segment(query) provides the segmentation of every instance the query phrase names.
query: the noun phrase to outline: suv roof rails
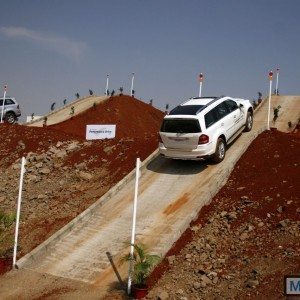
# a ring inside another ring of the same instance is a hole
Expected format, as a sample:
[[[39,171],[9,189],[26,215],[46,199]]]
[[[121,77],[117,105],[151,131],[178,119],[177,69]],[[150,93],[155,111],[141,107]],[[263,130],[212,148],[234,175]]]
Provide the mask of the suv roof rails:
[[[214,96],[208,97],[210,96],[200,97],[197,96],[190,99],[208,99],[213,98],[214,99],[219,97]]]
[[[210,105],[214,103],[216,101],[222,98],[227,97],[223,95],[219,97],[194,97],[190,99],[189,99],[177,106],[173,109],[170,111],[169,115],[172,115],[172,111],[178,107],[183,106],[183,104],[184,104],[192,99],[213,99],[205,105],[202,106],[194,113],[197,114],[206,108]]]
[[[202,107],[201,108],[198,112],[197,110],[197,113],[203,110],[208,107],[208,106],[212,104],[218,100],[222,98],[227,97],[223,95],[219,97],[202,97],[192,98],[195,99],[206,99],[213,98],[213,100],[212,100]]]
[[[178,105],[180,106],[186,103],[191,100],[202,99],[212,99],[219,98],[214,96],[212,97],[207,96],[205,97],[193,97],[188,99],[180,104]]]
[[[211,101],[205,105],[206,107],[212,104],[216,101],[220,99],[226,97],[223,95],[219,97],[216,97]]]

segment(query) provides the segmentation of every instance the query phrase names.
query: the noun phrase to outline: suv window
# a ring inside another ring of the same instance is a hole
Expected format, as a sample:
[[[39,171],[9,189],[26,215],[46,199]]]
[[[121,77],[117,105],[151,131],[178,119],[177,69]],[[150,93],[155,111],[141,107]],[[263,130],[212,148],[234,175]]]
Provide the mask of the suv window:
[[[178,133],[197,133],[201,132],[199,121],[195,119],[165,119],[162,124],[161,131],[161,132]]]
[[[236,102],[232,100],[226,100],[225,103],[230,112],[232,112],[237,109],[238,109],[238,106]]]
[[[211,126],[219,120],[226,116],[228,113],[229,115],[229,110],[226,105],[225,102],[222,102],[214,108],[204,116],[206,128],[210,127]]]
[[[213,110],[215,110],[217,114],[217,119],[219,120],[226,116],[229,112],[226,105],[225,106],[225,102],[223,102],[221,103],[214,108]]]
[[[12,99],[5,99],[5,105],[8,105],[15,104]],[[3,104],[3,99],[0,99],[0,106],[4,105]]]
[[[206,128],[210,127],[211,126],[218,120],[217,117],[215,110],[216,109],[212,109],[211,111],[207,113],[204,117],[205,118],[205,122]]]

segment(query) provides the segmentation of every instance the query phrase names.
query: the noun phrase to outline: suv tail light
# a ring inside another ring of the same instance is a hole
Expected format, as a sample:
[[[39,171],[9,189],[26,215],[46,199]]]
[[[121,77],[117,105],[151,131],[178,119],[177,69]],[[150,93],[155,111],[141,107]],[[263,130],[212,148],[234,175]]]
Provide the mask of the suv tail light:
[[[198,142],[198,144],[205,144],[209,142],[209,136],[208,136],[204,134],[203,134],[201,135],[200,136]]]
[[[157,133],[158,135],[158,139],[159,143],[163,143],[162,139],[159,132]]]

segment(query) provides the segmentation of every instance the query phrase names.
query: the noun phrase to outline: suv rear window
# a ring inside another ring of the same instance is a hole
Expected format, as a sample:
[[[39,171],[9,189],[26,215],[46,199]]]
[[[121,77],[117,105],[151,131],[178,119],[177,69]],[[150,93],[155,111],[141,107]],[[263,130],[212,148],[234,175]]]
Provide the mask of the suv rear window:
[[[161,132],[178,133],[197,133],[201,132],[199,121],[195,119],[164,119],[161,128]]]

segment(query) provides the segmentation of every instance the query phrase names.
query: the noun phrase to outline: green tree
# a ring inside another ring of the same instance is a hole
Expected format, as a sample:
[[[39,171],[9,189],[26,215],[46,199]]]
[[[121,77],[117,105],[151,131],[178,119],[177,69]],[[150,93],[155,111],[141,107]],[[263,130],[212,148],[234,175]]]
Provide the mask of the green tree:
[[[132,274],[134,279],[134,283],[139,286],[145,285],[147,277],[148,277],[156,264],[158,264],[161,259],[159,255],[149,254],[144,244],[134,244],[134,252],[132,257],[130,253],[126,255],[123,259],[123,260],[131,262],[132,260],[133,266],[133,270]]]

